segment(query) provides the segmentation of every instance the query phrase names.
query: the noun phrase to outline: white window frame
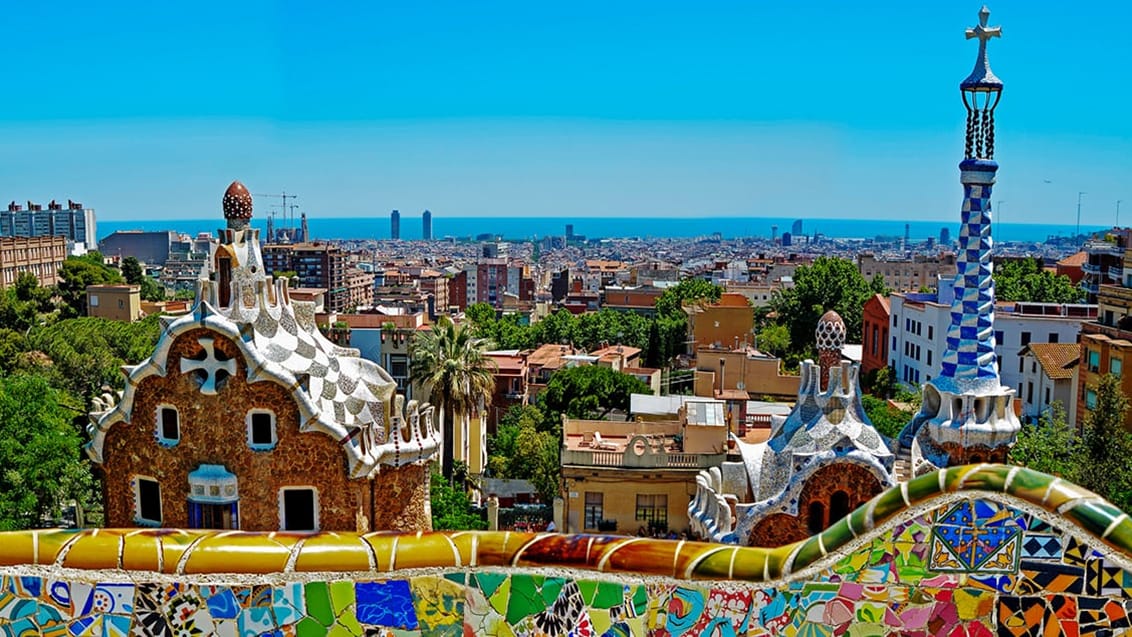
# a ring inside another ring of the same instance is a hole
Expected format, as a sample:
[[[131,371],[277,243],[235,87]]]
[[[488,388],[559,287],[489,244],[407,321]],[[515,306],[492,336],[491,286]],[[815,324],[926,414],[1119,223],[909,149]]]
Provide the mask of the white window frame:
[[[269,409],[256,408],[248,410],[246,417],[246,440],[250,449],[257,451],[265,451],[274,449],[278,443],[277,424],[277,420],[275,412]],[[270,443],[253,443],[253,416],[256,414],[266,414],[270,416],[271,422],[271,439]]]
[[[156,408],[155,417],[155,435],[159,444],[166,447],[172,447],[177,445],[181,438],[181,422],[179,409],[174,405],[167,403],[159,403]],[[163,410],[171,408],[176,415],[177,438],[168,438],[164,436],[164,431]]]
[[[321,529],[320,510],[320,496],[319,491],[316,487],[307,485],[293,485],[279,488],[278,494],[279,529],[283,531],[306,532],[316,532]],[[313,491],[313,510],[314,529],[290,530],[284,528],[286,518],[285,503],[285,492],[290,491],[300,491],[298,490]]]
[[[161,527],[163,519],[163,507],[161,493],[161,486],[160,481],[151,476],[138,474],[132,477],[131,482],[134,504],[134,521],[138,526],[153,527]],[[142,512],[140,488],[140,484],[142,480],[153,482],[157,486],[158,498],[159,519],[155,520],[141,517]]]

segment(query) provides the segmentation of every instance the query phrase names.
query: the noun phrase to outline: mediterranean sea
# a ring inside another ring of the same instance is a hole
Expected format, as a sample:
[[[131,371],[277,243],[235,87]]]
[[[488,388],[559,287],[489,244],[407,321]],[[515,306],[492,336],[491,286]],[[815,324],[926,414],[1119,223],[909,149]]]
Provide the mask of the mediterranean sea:
[[[589,238],[632,238],[649,239],[710,237],[717,233],[723,238],[770,237],[774,225],[779,236],[791,230],[796,218],[741,217],[657,218],[629,217],[447,217],[433,215],[433,238],[474,239],[482,234],[509,240],[525,240],[564,235],[568,224],[572,224],[574,234]],[[952,242],[959,237],[959,222],[913,220],[819,219],[802,219],[803,234],[811,236],[816,232],[826,237],[849,238],[903,237],[906,223],[911,241],[939,240],[941,229],[948,228]],[[312,240],[333,240],[352,239],[375,240],[390,239],[390,221],[387,215],[371,217],[310,217],[308,221]],[[171,230],[192,235],[203,232],[211,234],[224,223],[222,219],[158,219],[139,220],[99,220],[97,226],[100,239],[116,231],[131,230],[160,231]],[[992,231],[997,242],[1042,242],[1051,237],[1071,237],[1076,229],[1073,224],[1048,224],[996,223]],[[401,220],[401,239],[418,241],[421,237],[422,225],[420,216],[402,215]],[[255,218],[252,225],[266,231],[266,218]],[[1099,226],[1081,226],[1082,233],[1091,233],[1106,228]],[[276,227],[285,227],[290,224],[276,219]]]

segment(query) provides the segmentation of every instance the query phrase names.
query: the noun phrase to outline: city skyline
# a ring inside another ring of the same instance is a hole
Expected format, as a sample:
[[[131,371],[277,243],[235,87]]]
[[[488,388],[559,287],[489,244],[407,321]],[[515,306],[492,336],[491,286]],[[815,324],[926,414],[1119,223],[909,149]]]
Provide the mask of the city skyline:
[[[216,185],[239,177],[256,193],[297,193],[300,209],[321,217],[387,216],[392,209],[449,217],[572,216],[875,218],[952,219],[960,188],[951,175],[962,120],[954,108],[955,60],[975,60],[954,25],[974,25],[978,5],[931,7],[718,4],[691,12],[675,3],[556,7],[435,5],[425,8],[359,6],[347,12],[315,14],[299,3],[255,2],[233,8],[117,7],[13,8],[13,25],[22,32],[66,33],[70,46],[14,48],[7,77],[18,96],[0,106],[0,145],[9,201],[74,199],[98,210],[99,219],[202,218],[215,208]],[[1005,39],[991,42],[992,60],[1010,86],[998,131],[1009,176],[995,192],[998,218],[1006,222],[1062,223],[1075,215],[1079,192],[1083,192],[1082,226],[1112,224],[1132,166],[1132,126],[1122,114],[1131,72],[1120,65],[1132,48],[1118,33],[1131,11],[1124,6],[1082,7],[1071,14],[1040,3],[998,2],[991,5],[991,24],[1006,23]],[[1091,91],[1063,91],[1067,76]],[[265,216],[272,202],[260,200],[256,210]],[[209,51],[187,44],[206,38]]]

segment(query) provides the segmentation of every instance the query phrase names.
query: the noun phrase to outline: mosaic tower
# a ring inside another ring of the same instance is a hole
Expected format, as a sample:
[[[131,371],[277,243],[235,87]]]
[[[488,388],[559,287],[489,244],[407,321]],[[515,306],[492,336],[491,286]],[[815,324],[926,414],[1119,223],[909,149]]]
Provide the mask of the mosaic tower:
[[[1000,27],[986,27],[989,11],[982,7],[979,26],[967,30],[967,38],[979,38],[979,52],[974,70],[960,85],[967,112],[965,158],[960,164],[960,180],[964,188],[958,259],[958,273],[942,365],[942,377],[961,383],[984,383],[995,386],[999,384],[995,352],[994,319],[994,284],[992,275],[991,192],[998,166],[994,160],[994,112],[1004,84],[991,71],[986,52],[987,40],[1001,35]]]
[[[993,283],[991,193],[998,166],[994,159],[994,114],[1004,85],[991,70],[987,54],[988,40],[1002,36],[1000,27],[988,27],[989,9],[981,8],[978,25],[965,31],[967,39],[978,39],[979,47],[974,70],[959,85],[967,112],[965,154],[959,166],[964,195],[962,208],[957,274],[940,376],[925,385],[922,409],[900,437],[901,446],[909,449],[916,474],[947,465],[984,461],[1003,461],[1020,427],[1011,407],[1015,392],[1003,386],[998,375],[993,324],[995,299]]]

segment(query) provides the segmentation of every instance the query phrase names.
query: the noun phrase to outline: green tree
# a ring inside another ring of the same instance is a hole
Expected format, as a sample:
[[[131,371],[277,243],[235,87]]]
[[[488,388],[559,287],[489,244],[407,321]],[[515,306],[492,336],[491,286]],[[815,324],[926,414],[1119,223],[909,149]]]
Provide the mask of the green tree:
[[[769,324],[757,333],[757,346],[760,351],[776,356],[781,357],[785,355],[790,349],[790,333],[786,326],[778,324]]]
[[[448,316],[442,316],[430,329],[416,332],[410,344],[410,375],[413,381],[423,387],[430,400],[442,414],[444,439],[442,468],[445,476],[451,476],[453,465],[453,433],[456,420],[470,417],[490,405],[495,384],[494,374],[495,364],[485,353],[491,348],[491,342],[476,336],[470,325],[456,325]]]
[[[22,333],[8,328],[0,328],[0,376],[13,373],[17,369],[17,365],[21,354],[27,350],[26,339]]]
[[[995,293],[997,300],[1051,303],[1081,303],[1085,297],[1085,291],[1072,283],[1069,278],[1044,269],[1038,259],[1027,258],[1006,260],[995,263],[994,272]]]
[[[537,322],[534,326],[534,342],[541,344],[572,344],[577,341],[575,333],[577,323],[577,319],[568,309],[559,309]]]
[[[1130,401],[1122,392],[1119,378],[1110,373],[1102,377],[1095,388],[1096,396],[1096,405],[1086,416],[1081,436],[1081,455],[1078,461],[1077,484],[1095,492],[1126,511],[1132,503],[1132,434],[1123,426]]]
[[[87,312],[86,288],[91,285],[122,283],[122,279],[117,271],[104,264],[100,253],[92,251],[81,257],[67,257],[59,271],[60,282],[57,287],[62,303],[63,318],[72,318],[86,316]]]
[[[56,386],[84,399],[88,406],[92,397],[100,393],[103,384],[119,390],[124,386],[124,378],[120,370],[122,365],[137,364],[152,354],[161,331],[160,319],[156,314],[134,323],[87,317],[64,320],[47,327],[33,331],[28,340],[28,349],[41,352],[46,358],[40,371]]]
[[[658,315],[671,317],[676,316],[683,316],[683,304],[690,301],[705,300],[711,302],[716,302],[721,298],[722,288],[703,279],[697,278],[689,278],[681,281],[676,285],[665,290],[656,301],[656,309]]]
[[[465,489],[455,487],[442,475],[433,472],[430,483],[430,503],[432,514],[433,530],[480,530],[488,527],[482,517],[473,510],[470,500]]]
[[[562,442],[555,432],[546,428],[546,418],[538,407],[531,405],[512,407],[501,419],[495,435],[489,438],[489,454],[488,463],[494,477],[527,480],[531,482],[544,502],[552,502],[559,492],[560,476],[559,448]]]
[[[648,347],[650,321],[643,316],[632,312],[621,312],[605,308],[595,312],[591,312],[580,315],[576,320],[574,332],[577,345],[588,351],[593,351],[607,345],[623,345],[644,350]]]
[[[867,416],[879,433],[890,438],[897,438],[902,430],[911,420],[914,415],[889,405],[887,401],[868,394],[863,394],[861,398],[862,404]]]
[[[1066,422],[1064,410],[1058,402],[1042,416],[1037,424],[1024,424],[1019,432],[1016,442],[1009,454],[1009,461],[1013,464],[1025,466],[1034,470],[1061,477],[1071,481],[1075,481],[1082,451],[1079,439],[1075,432]]]
[[[718,301],[722,293],[721,287],[699,278],[689,278],[666,290],[656,301],[656,316],[650,328],[649,341],[650,346],[647,350],[646,360],[651,367],[666,367],[675,356],[685,353],[684,342],[687,338],[687,316],[682,308],[685,303],[704,300],[710,302]]]
[[[49,521],[52,514],[67,500],[73,498],[80,500],[89,490],[91,475],[81,456],[81,439],[71,423],[73,414],[63,407],[67,402],[63,394],[49,385],[43,377],[22,374],[0,377],[0,530],[12,530],[38,527]]]
[[[545,420],[553,426],[555,432],[559,431],[561,414],[577,419],[604,419],[613,409],[629,412],[631,393],[652,394],[649,386],[631,375],[615,371],[611,368],[597,365],[587,365],[560,370],[551,377],[544,392],[539,397],[544,410]]]
[[[845,323],[849,342],[860,340],[863,304],[872,294],[884,291],[872,288],[852,261],[836,257],[819,257],[811,265],[797,267],[794,276],[794,286],[777,292],[770,303],[780,320],[789,327],[791,347],[796,351],[800,351],[812,344],[818,320],[828,310],[835,310]]]
[[[133,256],[128,256],[123,259],[121,263],[121,274],[126,283],[137,285],[146,277],[138,259]]]
[[[871,372],[867,380],[868,390],[872,395],[882,398],[890,398],[894,396],[897,389],[895,370],[890,366],[886,366],[877,369]]]

